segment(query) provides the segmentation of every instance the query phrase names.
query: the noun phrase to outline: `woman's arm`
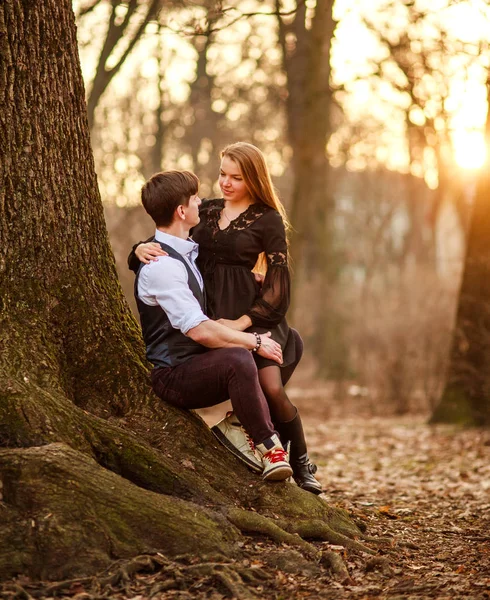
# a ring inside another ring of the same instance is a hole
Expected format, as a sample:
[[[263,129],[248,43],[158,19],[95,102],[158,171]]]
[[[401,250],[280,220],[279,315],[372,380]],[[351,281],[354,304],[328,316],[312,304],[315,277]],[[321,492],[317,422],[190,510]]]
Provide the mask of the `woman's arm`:
[[[128,266],[131,271],[137,272],[141,263],[148,264],[151,260],[155,260],[157,256],[165,256],[167,254],[158,243],[152,242],[154,238],[152,237],[144,242],[139,242],[134,245],[128,257]]]
[[[261,221],[263,228],[262,235],[264,251],[268,268],[265,277],[258,277],[261,288],[259,295],[247,313],[235,320],[219,319],[220,323],[234,330],[243,331],[253,326],[272,328],[278,325],[285,316],[289,307],[290,297],[290,276],[287,259],[287,244],[284,224],[279,213],[271,210]]]
[[[243,315],[238,319],[233,320],[227,319],[218,319],[217,322],[228,327],[237,331],[244,331],[252,325],[252,321],[248,315]]]
[[[128,268],[136,273],[140,267],[140,263],[148,264],[151,260],[155,260],[157,256],[167,255],[167,253],[161,249],[160,245],[152,242],[153,236],[143,242],[139,242],[134,245],[128,257]],[[199,211],[201,218],[206,209],[216,203],[217,199],[203,199]],[[192,236],[192,228],[190,233]]]
[[[161,248],[160,244],[153,242],[148,242],[137,245],[135,249],[135,254],[139,261],[145,264],[149,264],[152,260],[156,260],[158,256],[166,256],[169,254]]]
[[[290,304],[290,275],[288,265],[288,251],[284,224],[279,213],[274,210],[263,217],[263,242],[267,265],[267,272],[259,296],[246,314],[253,325],[267,328],[277,326],[285,316]]]

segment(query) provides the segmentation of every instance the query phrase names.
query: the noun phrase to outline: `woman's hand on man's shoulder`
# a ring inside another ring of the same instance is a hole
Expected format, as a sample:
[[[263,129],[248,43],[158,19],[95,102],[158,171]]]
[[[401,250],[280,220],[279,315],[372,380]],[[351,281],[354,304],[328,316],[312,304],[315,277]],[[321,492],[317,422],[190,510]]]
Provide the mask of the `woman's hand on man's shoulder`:
[[[168,253],[161,248],[160,244],[153,242],[149,242],[147,243],[143,243],[138,245],[135,250],[136,257],[145,264],[148,264],[152,261],[157,260],[159,256],[168,256]]]

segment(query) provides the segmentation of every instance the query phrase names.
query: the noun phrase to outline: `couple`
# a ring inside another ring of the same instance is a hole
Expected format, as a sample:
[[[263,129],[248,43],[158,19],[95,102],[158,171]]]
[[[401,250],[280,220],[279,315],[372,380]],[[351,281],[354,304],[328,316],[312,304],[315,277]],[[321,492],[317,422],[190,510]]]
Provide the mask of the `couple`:
[[[260,150],[251,144],[239,142],[223,149],[219,178],[223,199],[201,201],[197,194],[199,182],[194,173],[173,171],[154,174],[142,188],[142,204],[157,226],[153,240],[136,245],[129,258],[129,267],[136,271],[135,292],[148,358],[153,365],[152,382],[156,395],[179,408],[194,409],[208,407],[230,399],[234,410],[212,429],[219,439],[254,470],[262,472],[264,480],[284,480],[292,475],[299,487],[316,494],[321,494],[321,486],[314,476],[316,468],[309,460],[301,419],[296,408],[290,401],[284,389],[301,357],[303,348],[299,334],[288,326],[284,318],[289,302],[289,272],[287,264],[286,218],[284,209],[274,190],[266,163]],[[263,282],[252,273],[253,268],[265,270]],[[289,446],[289,457],[284,448]]]

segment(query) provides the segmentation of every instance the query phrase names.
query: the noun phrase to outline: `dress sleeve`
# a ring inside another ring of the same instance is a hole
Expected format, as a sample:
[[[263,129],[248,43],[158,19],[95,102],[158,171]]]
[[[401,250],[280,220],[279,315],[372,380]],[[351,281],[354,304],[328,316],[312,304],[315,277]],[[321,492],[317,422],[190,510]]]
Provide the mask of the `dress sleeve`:
[[[247,314],[252,321],[252,325],[272,328],[278,325],[285,316],[290,302],[290,275],[288,266],[287,245],[284,224],[280,214],[272,210],[264,219],[263,241],[267,265],[267,272],[259,296]]]
[[[153,236],[148,239],[144,241],[140,241],[133,246],[131,251],[128,257],[128,268],[137,274],[140,264],[141,264],[135,253],[137,246],[141,244],[150,242],[154,240]]]

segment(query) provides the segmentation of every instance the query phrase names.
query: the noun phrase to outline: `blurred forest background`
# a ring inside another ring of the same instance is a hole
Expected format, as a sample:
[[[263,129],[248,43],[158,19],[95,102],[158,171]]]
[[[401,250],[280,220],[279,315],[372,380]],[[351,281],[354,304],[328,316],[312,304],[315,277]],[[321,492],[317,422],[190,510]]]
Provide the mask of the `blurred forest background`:
[[[340,397],[355,396],[378,412],[432,411],[444,387],[472,204],[478,175],[485,162],[485,125],[490,64],[490,7],[485,0],[307,0],[235,0],[194,2],[165,0],[78,0],[74,2],[94,154],[107,223],[123,289],[133,309],[133,274],[127,270],[126,258],[132,244],[153,234],[152,223],[139,205],[141,183],[157,170],[176,168],[194,170],[201,179],[201,197],[218,197],[217,179],[220,148],[233,141],[250,141],[264,152],[293,227],[290,246],[293,274],[293,303],[287,318],[304,336],[307,350],[302,371]]]

